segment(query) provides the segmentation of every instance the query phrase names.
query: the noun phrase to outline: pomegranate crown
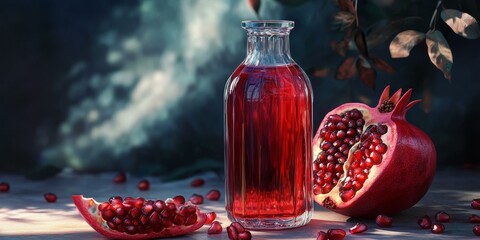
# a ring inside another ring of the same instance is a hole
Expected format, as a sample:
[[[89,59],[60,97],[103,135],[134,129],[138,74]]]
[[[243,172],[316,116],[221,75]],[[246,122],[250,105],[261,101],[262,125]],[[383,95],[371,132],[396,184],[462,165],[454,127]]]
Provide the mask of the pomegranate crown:
[[[390,98],[390,86],[388,85],[383,91],[380,97],[379,102],[376,108],[382,113],[386,113],[390,112],[394,115],[400,116],[404,116],[407,111],[417,103],[421,102],[421,99],[414,100],[410,102],[411,92],[412,94],[412,89],[407,90],[402,96],[402,89],[397,90]]]

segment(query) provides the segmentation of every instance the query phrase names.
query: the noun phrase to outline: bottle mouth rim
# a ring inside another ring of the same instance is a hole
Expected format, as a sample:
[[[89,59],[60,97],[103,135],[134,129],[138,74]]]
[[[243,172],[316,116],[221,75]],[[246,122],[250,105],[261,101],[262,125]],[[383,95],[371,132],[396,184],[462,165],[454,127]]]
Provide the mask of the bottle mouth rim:
[[[253,28],[270,29],[281,28],[288,29],[292,29],[294,26],[294,21],[286,20],[246,20],[241,22],[241,26],[246,29]]]

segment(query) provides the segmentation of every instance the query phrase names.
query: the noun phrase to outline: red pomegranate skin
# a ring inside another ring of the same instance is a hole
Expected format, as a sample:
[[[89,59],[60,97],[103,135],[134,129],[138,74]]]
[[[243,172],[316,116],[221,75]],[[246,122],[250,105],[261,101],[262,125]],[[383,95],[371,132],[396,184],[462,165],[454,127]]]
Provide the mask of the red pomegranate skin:
[[[365,122],[365,128],[372,124],[385,124],[388,128],[387,134],[382,135],[382,139],[388,148],[381,163],[373,166],[362,188],[358,190],[353,198],[345,202],[339,197],[341,181],[346,175],[341,176],[337,184],[329,193],[315,195],[315,201],[321,205],[333,211],[347,216],[358,217],[374,217],[380,214],[393,215],[411,207],[419,201],[427,191],[432,182],[435,173],[436,163],[436,151],[430,138],[421,130],[410,123],[405,118],[405,113],[420,100],[410,102],[411,88],[402,97],[401,89],[389,98],[389,86],[387,86],[383,93],[377,106],[373,108],[361,103],[349,103],[342,105],[328,113],[318,129],[313,141],[314,159],[322,151],[319,146],[322,141],[320,130],[324,127],[325,121],[331,114],[339,114],[348,110],[357,109],[363,114]],[[379,108],[384,100],[390,100],[396,104],[392,112],[380,112]],[[350,164],[355,146],[350,149],[348,158],[344,166]]]

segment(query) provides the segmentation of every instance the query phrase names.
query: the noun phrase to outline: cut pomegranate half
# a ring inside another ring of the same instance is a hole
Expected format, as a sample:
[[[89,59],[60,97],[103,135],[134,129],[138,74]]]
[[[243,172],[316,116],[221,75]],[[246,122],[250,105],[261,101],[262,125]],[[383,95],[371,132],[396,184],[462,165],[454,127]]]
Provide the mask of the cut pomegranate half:
[[[206,219],[206,215],[200,211],[198,207],[190,203],[182,204],[176,204],[172,199],[168,199],[164,202],[160,200],[153,201],[140,198],[135,199],[127,196],[123,201],[120,197],[116,197],[108,202],[100,203],[91,198],[85,198],[81,195],[73,195],[72,198],[75,205],[88,224],[97,232],[106,237],[112,239],[148,239],[169,237],[183,235],[195,231],[204,225]]]
[[[401,89],[390,96],[390,88],[387,86],[381,95],[376,107],[371,107],[362,103],[346,103],[330,111],[321,122],[313,141],[313,191],[315,201],[326,208],[344,215],[356,217],[374,217],[379,214],[393,215],[411,207],[419,201],[427,191],[433,179],[436,167],[436,151],[432,141],[424,132],[407,121],[404,114],[420,100],[409,101],[412,94],[411,88],[402,95]]]

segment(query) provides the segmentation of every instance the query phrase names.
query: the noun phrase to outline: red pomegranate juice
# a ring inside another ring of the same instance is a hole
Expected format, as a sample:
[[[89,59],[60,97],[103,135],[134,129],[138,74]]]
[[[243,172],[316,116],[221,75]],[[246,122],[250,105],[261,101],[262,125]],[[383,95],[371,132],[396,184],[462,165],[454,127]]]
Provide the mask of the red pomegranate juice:
[[[250,66],[240,65],[232,75],[227,83],[225,91],[225,145],[226,209],[230,220],[240,222],[248,228],[269,229],[276,229],[296,227],[307,224],[311,217],[312,207],[311,180],[312,102],[311,87],[308,79],[298,65],[294,63],[271,66]]]

